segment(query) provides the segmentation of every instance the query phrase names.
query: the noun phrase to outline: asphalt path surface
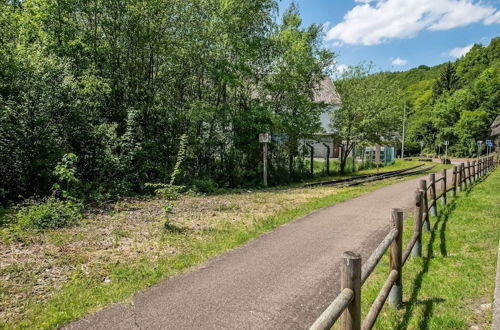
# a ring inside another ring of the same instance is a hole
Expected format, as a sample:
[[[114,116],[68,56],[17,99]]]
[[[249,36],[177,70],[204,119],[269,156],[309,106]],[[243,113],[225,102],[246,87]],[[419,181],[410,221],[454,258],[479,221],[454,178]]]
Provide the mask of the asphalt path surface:
[[[324,208],[284,225],[237,248],[224,253],[185,273],[174,276],[136,294],[133,298],[133,304],[114,304],[92,315],[68,325],[66,329],[307,329],[339,293],[341,256],[345,250],[360,253],[365,261],[390,229],[390,218],[391,208],[401,208],[406,212],[410,210],[414,202],[414,193],[420,178],[394,184],[332,206]],[[449,169],[447,177],[452,177]]]

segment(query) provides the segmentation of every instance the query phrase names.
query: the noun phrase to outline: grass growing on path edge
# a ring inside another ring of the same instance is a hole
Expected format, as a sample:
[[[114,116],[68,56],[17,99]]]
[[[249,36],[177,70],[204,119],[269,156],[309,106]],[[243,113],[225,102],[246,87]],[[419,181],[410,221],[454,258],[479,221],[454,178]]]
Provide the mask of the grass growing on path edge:
[[[496,169],[481,182],[458,195],[455,199],[449,198],[449,204],[444,208],[438,203],[439,217],[431,217],[431,233],[423,233],[423,258],[414,259],[410,258],[403,268],[403,309],[396,310],[386,304],[380,314],[374,328],[379,329],[490,329],[493,295],[495,283],[497,253],[500,225],[500,170]],[[365,316],[389,272],[388,257],[385,256],[363,288],[362,308]],[[412,220],[405,220],[404,247],[412,234]]]
[[[356,187],[339,189],[336,193],[318,198],[314,198],[303,204],[293,208],[280,211],[274,215],[247,226],[220,226],[208,233],[205,239],[201,240],[190,237],[181,231],[169,233],[165,238],[168,244],[183,245],[183,253],[171,255],[166,258],[159,256],[154,260],[143,258],[137,262],[123,262],[109,263],[105,268],[101,270],[102,274],[86,274],[84,269],[76,271],[62,288],[55,290],[48,300],[40,302],[34,301],[27,306],[27,311],[23,319],[11,323],[4,320],[0,322],[0,328],[42,328],[47,329],[56,328],[99,309],[108,304],[129,299],[137,291],[152,285],[167,277],[195,266],[218,254],[242,244],[281,225],[305,215],[315,210],[356,197],[390,184],[410,179],[409,177],[403,179],[389,180]]]

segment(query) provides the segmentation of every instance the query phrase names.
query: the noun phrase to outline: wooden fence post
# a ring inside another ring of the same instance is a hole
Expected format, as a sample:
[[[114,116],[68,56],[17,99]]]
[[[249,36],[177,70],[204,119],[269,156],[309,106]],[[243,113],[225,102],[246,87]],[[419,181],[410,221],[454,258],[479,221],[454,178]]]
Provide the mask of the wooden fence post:
[[[472,178],[475,183],[476,180],[476,161],[473,161],[472,164]]]
[[[468,185],[467,182],[467,172],[465,166],[463,168],[464,174],[462,174],[464,182],[464,187],[466,190]]]
[[[412,257],[422,257],[422,231],[423,209],[423,198],[424,192],[420,189],[415,190],[415,199],[414,222],[414,235],[418,235],[415,244],[412,249],[411,253]]]
[[[461,192],[462,190],[462,173],[463,163],[461,163],[458,167],[458,191]]]
[[[427,184],[426,180],[421,180],[420,183],[420,188],[423,192],[423,208],[424,206],[425,217],[423,227],[426,232],[430,232],[429,210],[428,196],[427,191]]]
[[[451,192],[452,197],[454,197],[456,196],[457,188],[457,166],[453,166],[452,173],[452,188]]]
[[[447,203],[447,195],[446,197],[447,191],[447,170],[445,169],[442,170],[442,175],[441,188],[442,192],[441,193],[441,199],[442,205],[446,205]]]
[[[468,177],[469,181],[468,179],[469,184],[472,184],[471,171],[471,166],[470,162],[467,162],[468,173]]]
[[[352,301],[342,315],[341,320],[341,330],[359,330],[361,327],[361,273],[362,261],[360,255],[350,251],[343,253],[343,262],[341,282],[341,289],[349,288],[355,293]]]
[[[433,216],[437,216],[437,211],[436,194],[435,173],[431,173],[430,176],[430,187],[431,201],[432,205],[430,211],[431,215]]]
[[[403,225],[403,212],[401,209],[397,209],[393,208],[391,211],[391,216],[393,228],[395,228],[398,230],[398,234],[394,240],[391,245],[390,252],[390,271],[395,270],[399,273],[390,291],[389,296],[389,302],[393,307],[400,308],[402,305],[402,257],[403,243],[402,239]]]
[[[475,178],[476,180],[479,179],[480,175],[480,161],[479,159],[476,163],[476,168],[475,175],[476,173],[476,178]]]

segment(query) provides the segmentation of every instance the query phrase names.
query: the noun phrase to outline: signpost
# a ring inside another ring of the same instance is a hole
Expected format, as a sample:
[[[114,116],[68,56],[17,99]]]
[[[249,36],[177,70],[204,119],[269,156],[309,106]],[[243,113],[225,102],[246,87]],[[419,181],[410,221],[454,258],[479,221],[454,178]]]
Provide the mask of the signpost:
[[[420,155],[422,158],[422,154],[424,143],[422,140],[420,143],[421,150],[420,151]]]
[[[492,140],[486,140],[487,149],[487,153],[488,157],[490,152],[491,153],[493,145]]]
[[[441,157],[441,149],[442,145],[443,144],[439,143],[438,148],[438,156],[439,160]]]
[[[484,141],[478,140],[480,141],[477,141],[478,150],[477,155],[478,160],[480,157],[480,148],[483,142]]]
[[[262,133],[260,134],[259,135],[259,142],[264,145],[263,146],[263,178],[264,186],[268,187],[267,172],[267,166],[268,168],[267,162],[268,156],[267,158],[268,150],[268,145],[271,141],[271,137],[269,133]]]
[[[449,142],[447,139],[445,142],[444,140],[445,150],[446,148],[445,155],[445,159],[449,158],[447,156]]]

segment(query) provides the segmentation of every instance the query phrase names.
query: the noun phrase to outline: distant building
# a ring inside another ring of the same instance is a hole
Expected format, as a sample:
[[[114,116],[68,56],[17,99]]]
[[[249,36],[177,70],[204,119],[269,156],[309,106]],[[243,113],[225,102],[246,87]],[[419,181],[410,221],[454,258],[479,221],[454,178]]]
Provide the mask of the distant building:
[[[318,103],[322,102],[327,105],[325,111],[321,114],[320,118],[321,122],[321,126],[325,133],[329,134],[333,133],[330,124],[330,114],[334,111],[340,108],[341,103],[341,99],[332,81],[329,77],[325,77],[320,83],[318,87],[314,92],[314,102]]]
[[[493,142],[494,146],[493,150],[497,152],[498,153],[500,153],[500,115],[498,115],[495,120],[492,124],[490,128],[491,128],[491,135]]]
[[[339,149],[338,145],[335,145],[332,139],[333,130],[330,126],[331,120],[331,113],[339,109],[341,104],[341,98],[337,91],[333,82],[329,77],[325,77],[320,83],[318,87],[314,92],[314,101],[318,103],[323,102],[326,106],[325,111],[320,116],[321,126],[322,132],[318,132],[316,141],[308,141],[314,148],[314,157],[320,158],[325,157],[328,149],[325,144],[329,146],[330,150],[330,154],[329,157],[339,157]]]

